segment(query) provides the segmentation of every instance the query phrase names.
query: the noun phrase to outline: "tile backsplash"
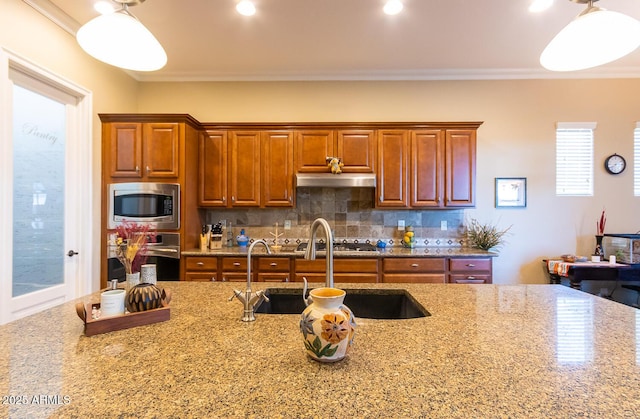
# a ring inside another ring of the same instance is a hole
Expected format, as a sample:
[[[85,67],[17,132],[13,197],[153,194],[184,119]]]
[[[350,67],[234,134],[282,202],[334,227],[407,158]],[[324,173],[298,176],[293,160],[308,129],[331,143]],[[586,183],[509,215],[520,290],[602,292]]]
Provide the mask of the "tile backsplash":
[[[325,218],[333,228],[335,241],[357,241],[361,242],[383,240],[393,245],[399,245],[404,232],[398,230],[398,220],[404,220],[405,224],[414,228],[418,246],[461,246],[464,227],[464,210],[383,210],[374,208],[375,191],[371,188],[297,188],[296,208],[205,209],[203,214],[207,224],[214,224],[222,220],[232,223],[234,237],[244,228],[246,235],[253,239],[262,238],[273,244],[273,237],[270,233],[275,231],[275,223],[278,222],[278,232],[283,234],[279,237],[278,244],[290,244],[308,240],[310,225],[318,217]],[[284,230],[285,220],[291,221],[291,229]],[[447,231],[441,230],[441,221],[447,221]]]

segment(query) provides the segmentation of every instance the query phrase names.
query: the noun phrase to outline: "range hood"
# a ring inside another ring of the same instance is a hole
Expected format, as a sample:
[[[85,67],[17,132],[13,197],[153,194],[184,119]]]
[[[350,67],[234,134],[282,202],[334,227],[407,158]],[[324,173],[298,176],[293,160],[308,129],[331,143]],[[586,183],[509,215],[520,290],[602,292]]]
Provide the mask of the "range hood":
[[[340,188],[364,187],[373,188],[376,186],[376,175],[372,173],[343,173],[339,174],[325,173],[300,173],[296,175],[296,187],[317,187]]]

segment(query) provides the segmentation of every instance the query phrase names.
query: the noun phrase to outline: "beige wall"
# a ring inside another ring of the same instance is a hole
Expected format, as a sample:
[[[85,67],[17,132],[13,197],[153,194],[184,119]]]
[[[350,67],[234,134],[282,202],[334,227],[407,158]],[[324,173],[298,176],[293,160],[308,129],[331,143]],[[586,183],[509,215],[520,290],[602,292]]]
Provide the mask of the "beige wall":
[[[616,151],[633,164],[633,130],[640,117],[640,96],[633,93],[640,91],[640,80],[599,80],[451,81],[399,82],[307,82],[215,83],[145,83],[140,86],[139,107],[140,112],[164,112],[189,113],[202,122],[280,121],[484,121],[478,132],[477,189],[477,208],[467,211],[467,216],[498,223],[504,227],[513,225],[507,244],[494,263],[496,283],[542,283],[547,280],[540,259],[565,253],[590,254],[595,246],[595,223],[603,207],[608,211],[607,233],[640,231],[640,199],[632,193],[633,174],[631,167],[619,176],[607,175],[603,168],[604,157]],[[555,125],[557,121],[594,121],[598,123],[595,133],[595,195],[587,198],[561,198],[555,196]],[[494,177],[527,177],[528,204],[526,209],[495,209],[494,204]]]
[[[484,221],[496,221],[502,226],[514,225],[509,241],[495,261],[495,283],[544,283],[541,258],[566,253],[589,254],[595,245],[595,222],[604,205],[608,214],[607,232],[637,232],[640,228],[640,199],[632,196],[633,175],[630,169],[618,176],[607,175],[602,167],[604,157],[614,152],[621,154],[632,164],[632,132],[640,114],[640,79],[626,80],[439,81],[435,82],[308,82],[216,83],[137,83],[125,73],[91,59],[76,44],[74,38],[19,0],[3,0],[0,4],[0,45],[92,91],[93,97],[94,188],[99,185],[100,161],[100,127],[97,113],[110,112],[188,113],[203,122],[288,121],[485,121],[479,130],[478,145],[477,207],[466,214]],[[596,121],[595,160],[595,196],[590,198],[557,198],[554,192],[554,128],[557,121]],[[528,177],[528,205],[526,209],[494,209],[494,177]],[[99,195],[95,189],[93,204],[96,222],[99,214]],[[99,227],[97,223],[94,227],[97,238]]]
[[[94,223],[92,227],[95,245],[92,251],[94,261],[100,261],[100,213],[101,127],[98,113],[117,112],[137,112],[137,94],[138,82],[122,71],[100,63],[90,57],[80,49],[73,36],[50,21],[21,0],[0,0],[0,45],[18,56],[50,71],[92,92],[93,100],[92,138],[86,140],[92,142],[92,173],[91,186],[93,191],[92,210]],[[99,285],[99,267],[96,263],[93,269],[95,278],[94,285],[96,289]]]

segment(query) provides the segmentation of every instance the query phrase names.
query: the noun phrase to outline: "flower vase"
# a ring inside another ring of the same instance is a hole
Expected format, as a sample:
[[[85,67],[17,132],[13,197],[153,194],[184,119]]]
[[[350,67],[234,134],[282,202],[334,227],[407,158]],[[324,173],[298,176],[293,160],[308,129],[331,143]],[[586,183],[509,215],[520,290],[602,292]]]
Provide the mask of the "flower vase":
[[[126,290],[128,291],[140,283],[140,272],[135,272],[133,273],[127,273],[126,276]]]
[[[353,313],[343,302],[346,294],[344,290],[333,288],[318,288],[310,291],[310,298],[305,301],[308,305],[301,315],[300,326],[306,352],[314,360],[322,362],[336,362],[344,358],[353,342],[356,325]]]
[[[601,258],[604,257],[604,254],[602,246],[603,236],[604,235],[596,235],[596,247],[593,255],[600,256]]]

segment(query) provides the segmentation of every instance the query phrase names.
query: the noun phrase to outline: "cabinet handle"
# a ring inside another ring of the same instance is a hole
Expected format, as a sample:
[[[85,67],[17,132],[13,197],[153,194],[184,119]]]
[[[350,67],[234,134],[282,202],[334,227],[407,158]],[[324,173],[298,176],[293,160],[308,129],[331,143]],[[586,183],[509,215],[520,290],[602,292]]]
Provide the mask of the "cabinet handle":
[[[467,263],[469,264],[466,264],[466,266],[471,268],[475,267],[475,264],[471,263]]]
[[[235,203],[235,198],[233,195],[231,199],[232,203]]]
[[[227,282],[227,278],[223,276],[222,282]]]
[[[200,266],[204,266],[204,262],[197,262],[197,265]]]
[[[289,202],[292,203],[292,196],[289,196]]]
[[[269,264],[271,265],[269,266],[273,267],[277,267],[277,263],[273,262]]]
[[[474,280],[477,278],[474,276],[467,276],[467,279],[470,280]]]
[[[146,166],[146,170],[147,174],[150,174],[150,167],[148,166]]]
[[[412,265],[411,263],[411,267],[416,268],[419,266],[417,263],[413,263]]]
[[[139,173],[140,171],[140,170],[139,166],[136,166],[135,169],[136,173]]]
[[[214,282],[216,281],[216,277],[214,275],[212,278],[211,276],[211,281]]]
[[[232,264],[236,267],[239,267],[240,265],[240,263],[239,262],[235,262]]]

